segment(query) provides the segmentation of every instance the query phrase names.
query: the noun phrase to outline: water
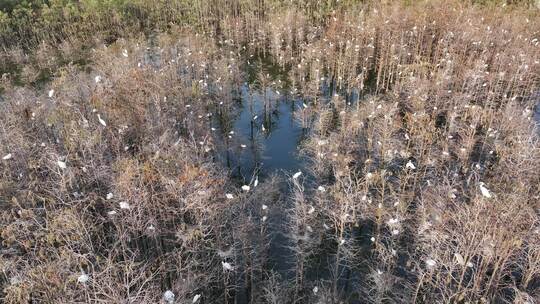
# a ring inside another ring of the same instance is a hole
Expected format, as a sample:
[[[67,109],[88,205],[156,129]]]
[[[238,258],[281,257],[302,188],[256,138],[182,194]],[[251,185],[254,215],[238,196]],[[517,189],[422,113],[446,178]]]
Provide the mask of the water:
[[[253,88],[244,83],[241,90],[241,103],[238,110],[239,114],[233,123],[233,133],[228,141],[229,146],[221,158],[232,170],[235,175],[244,180],[249,180],[255,174],[266,176],[277,171],[296,171],[302,168],[303,162],[298,156],[298,148],[304,133],[299,121],[295,119],[295,112],[298,108],[298,101],[290,100],[286,97],[277,94],[274,89],[266,88],[266,94]]]

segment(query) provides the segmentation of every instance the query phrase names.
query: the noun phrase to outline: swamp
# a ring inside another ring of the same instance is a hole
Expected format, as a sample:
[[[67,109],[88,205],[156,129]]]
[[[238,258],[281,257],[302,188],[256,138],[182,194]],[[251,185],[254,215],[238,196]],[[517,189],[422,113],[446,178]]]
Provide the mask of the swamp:
[[[228,304],[449,303],[540,303],[540,5],[537,1],[455,0],[206,0],[0,0],[0,303],[224,303]]]

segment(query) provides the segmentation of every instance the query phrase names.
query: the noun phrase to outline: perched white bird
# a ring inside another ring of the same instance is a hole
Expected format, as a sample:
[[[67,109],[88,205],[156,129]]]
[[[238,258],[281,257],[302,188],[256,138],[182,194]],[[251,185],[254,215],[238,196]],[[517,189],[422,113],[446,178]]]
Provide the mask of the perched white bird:
[[[106,127],[107,125],[105,121],[101,118],[100,114],[97,114],[98,120],[100,124]]]
[[[57,165],[62,169],[66,169],[67,167],[66,162],[60,161],[61,160],[57,161]]]
[[[106,195],[106,199],[109,200],[113,198],[114,197],[113,193],[109,193]]]
[[[108,215],[112,215],[111,216],[116,214],[117,212],[114,210],[111,211],[110,212],[109,210]]]
[[[225,195],[227,199],[233,199],[234,198],[233,194],[228,193]]]
[[[222,261],[222,265],[223,269],[227,271],[231,271],[235,269],[234,268],[230,263]]]
[[[242,147],[240,148],[244,148],[248,147],[244,144],[239,145]]]
[[[266,129],[263,123],[262,126],[262,130],[263,132],[267,130]]]
[[[55,90],[54,92],[54,89],[50,89],[52,90],[49,90],[48,94],[49,98],[52,98],[54,94]]]
[[[6,155],[1,159],[6,160],[10,160],[12,158],[12,154],[10,153]]]
[[[252,186],[257,187],[259,183],[259,181],[258,176],[256,176],[254,183],[254,185]]]
[[[308,105],[305,103],[303,103],[303,107],[306,108],[308,108]]]
[[[129,203],[128,203],[124,201],[123,201],[119,203],[120,208],[123,209],[130,209],[130,207]]]
[[[175,294],[170,290],[168,290],[164,292],[163,297],[164,301],[168,303],[174,303],[175,298]]]
[[[308,209],[308,214],[311,214],[315,212],[315,208],[312,206],[311,205],[309,211]]]
[[[318,290],[318,288],[316,285],[313,289],[313,293],[316,294],[317,294]]]
[[[268,208],[268,206],[267,205],[263,204],[261,208],[263,209],[261,210],[267,210]]]
[[[413,170],[417,169],[416,168],[414,164],[412,163],[413,162],[409,160],[406,165],[406,168]]]
[[[101,82],[102,78],[100,75],[96,75],[98,76],[95,76],[95,82],[97,83]]]
[[[241,188],[242,190],[247,192],[248,191],[250,190],[250,186],[246,185],[243,185]]]
[[[78,282],[83,284],[87,282],[89,280],[89,276],[86,274],[84,273],[80,275],[77,280]]]
[[[295,173],[292,177],[293,179],[297,179],[302,173],[303,172],[299,171]]]
[[[193,298],[192,303],[197,303],[201,297],[201,294],[196,294]]]
[[[321,192],[325,192],[327,190],[322,186],[320,186],[316,189]]]
[[[465,261],[463,257],[460,253],[454,253],[454,257],[455,257],[459,265],[465,265]]]
[[[372,237],[370,238],[371,242],[375,242],[376,238],[375,240],[375,237]]]
[[[479,185],[480,190],[483,196],[487,198],[491,198],[492,196],[489,189],[484,186],[486,185],[482,182],[480,182]]]
[[[253,118],[253,120],[256,120],[258,117],[256,114]]]
[[[345,242],[345,239],[341,239],[339,245],[341,245],[341,246],[345,244],[346,240]]]
[[[264,222],[267,220],[267,216],[263,216],[262,219],[263,223]]]
[[[391,218],[388,222],[389,225],[397,224],[399,221],[397,218]]]
[[[128,52],[125,48],[122,52],[122,55],[127,58],[128,56]]]
[[[432,259],[428,259],[425,261],[427,266],[429,267],[427,268],[432,268],[436,265],[436,261]]]

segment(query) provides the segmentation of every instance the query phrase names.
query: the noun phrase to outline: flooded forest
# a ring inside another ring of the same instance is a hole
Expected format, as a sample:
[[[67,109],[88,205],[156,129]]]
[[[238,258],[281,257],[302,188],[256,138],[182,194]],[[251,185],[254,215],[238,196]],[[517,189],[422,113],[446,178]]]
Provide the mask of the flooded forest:
[[[0,1],[0,303],[223,303],[228,304],[497,303],[540,304],[540,3],[534,1],[454,0],[389,1],[359,0],[106,0]]]

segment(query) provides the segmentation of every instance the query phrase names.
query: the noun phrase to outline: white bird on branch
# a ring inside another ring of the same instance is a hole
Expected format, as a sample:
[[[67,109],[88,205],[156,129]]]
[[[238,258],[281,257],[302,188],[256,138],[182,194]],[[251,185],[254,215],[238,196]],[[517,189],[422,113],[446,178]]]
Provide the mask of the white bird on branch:
[[[482,182],[480,182],[479,185],[480,190],[483,196],[487,198],[492,198],[492,194],[491,194],[489,189],[484,186],[486,185]]]

